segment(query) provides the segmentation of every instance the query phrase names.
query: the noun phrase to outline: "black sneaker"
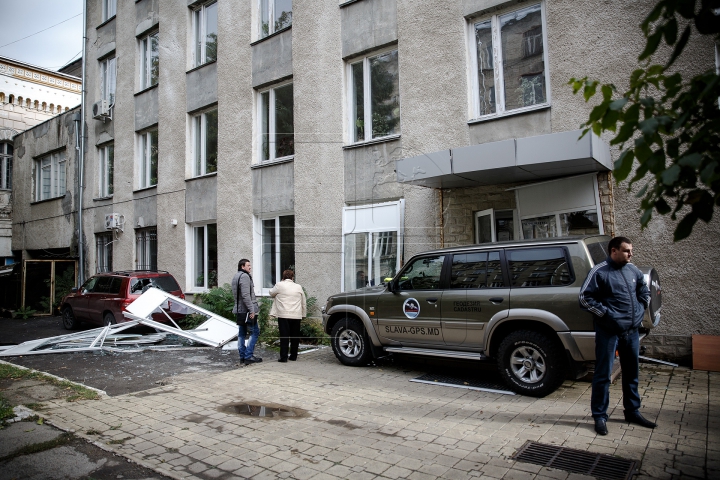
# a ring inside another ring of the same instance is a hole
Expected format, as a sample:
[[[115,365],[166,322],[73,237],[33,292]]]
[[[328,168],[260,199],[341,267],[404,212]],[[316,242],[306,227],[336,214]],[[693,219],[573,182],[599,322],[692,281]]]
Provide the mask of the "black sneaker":
[[[259,363],[262,362],[262,358],[261,358],[253,356],[252,357],[246,358],[244,360],[245,364]]]

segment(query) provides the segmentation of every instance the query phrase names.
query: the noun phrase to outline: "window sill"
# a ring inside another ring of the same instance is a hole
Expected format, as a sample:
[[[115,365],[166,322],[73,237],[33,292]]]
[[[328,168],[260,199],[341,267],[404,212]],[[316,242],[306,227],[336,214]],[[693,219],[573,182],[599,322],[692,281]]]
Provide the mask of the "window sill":
[[[217,172],[213,172],[205,174],[202,175],[194,176],[190,178],[185,179],[185,182],[187,182],[203,178],[212,177],[217,176]]]
[[[148,91],[153,89],[158,88],[159,84],[159,82],[155,84],[145,88],[141,90],[134,94],[135,98],[136,97]]]
[[[93,201],[102,201],[111,200],[113,199],[113,195],[110,195],[108,196],[93,198]]]
[[[184,291],[185,294],[190,294],[194,295],[206,293],[210,291],[210,289],[199,287],[193,287]]]
[[[251,169],[254,169],[266,167],[280,164],[292,162],[294,161],[294,155],[288,156],[277,159],[270,161],[264,161],[251,165]]]
[[[271,34],[250,43],[250,46],[253,46],[263,42],[284,32],[291,29],[292,28],[292,24],[288,26]]]
[[[342,146],[343,150],[357,148],[371,145],[375,144],[388,142],[400,139],[402,134],[395,134],[397,135],[392,135],[378,138],[374,139],[368,141],[355,143]]]
[[[186,71],[186,74],[188,74],[200,69],[206,66],[217,62],[217,60],[213,60],[213,61],[206,62],[200,65],[194,67],[189,70]]]
[[[152,189],[156,189],[157,187],[157,185],[152,185],[152,186],[140,188],[133,190],[133,193],[138,193],[147,191]]]
[[[113,16],[109,18],[100,24],[96,27],[96,30],[101,28],[107,24],[115,20],[116,19],[116,15],[113,15]]]
[[[547,104],[536,105],[506,112],[500,114],[496,114],[478,118],[474,119],[468,120],[468,125],[486,122],[522,114],[546,110],[551,108],[551,104],[545,103]]]
[[[63,199],[66,195],[61,195],[63,196],[59,196],[46,199],[42,200],[38,200],[36,201],[30,202],[30,205],[35,205],[48,202],[52,202],[51,201]]]

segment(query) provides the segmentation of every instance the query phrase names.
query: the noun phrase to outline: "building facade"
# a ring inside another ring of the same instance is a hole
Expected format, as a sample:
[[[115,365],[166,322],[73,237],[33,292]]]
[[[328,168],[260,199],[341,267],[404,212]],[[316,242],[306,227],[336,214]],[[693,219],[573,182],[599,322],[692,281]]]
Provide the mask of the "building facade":
[[[662,277],[665,307],[656,347],[660,354],[686,354],[691,333],[720,333],[712,286],[696,279],[712,277],[718,264],[717,223],[698,226],[691,242],[672,244],[672,225],[661,217],[641,232],[636,200],[624,185],[615,185],[610,172],[618,153],[605,138],[578,136],[592,106],[573,94],[567,80],[586,75],[623,86],[634,68],[643,38],[637,26],[654,2],[623,1],[609,6],[591,1],[448,0],[429,2],[390,0],[321,1],[259,0],[255,2],[150,0],[127,2],[87,0],[87,129],[84,201],[86,274],[109,269],[159,268],[170,271],[190,294],[230,281],[240,258],[251,258],[258,295],[266,294],[285,268],[295,268],[297,281],[322,302],[329,294],[383,281],[415,253],[441,246],[588,233],[624,234],[635,240],[637,264],[655,265]],[[44,219],[38,206],[18,198],[14,205],[57,240],[77,245],[62,216]],[[696,36],[677,66],[687,75],[714,67],[714,46]],[[13,229],[13,248],[21,248],[20,226]],[[58,213],[68,197],[48,201]]]

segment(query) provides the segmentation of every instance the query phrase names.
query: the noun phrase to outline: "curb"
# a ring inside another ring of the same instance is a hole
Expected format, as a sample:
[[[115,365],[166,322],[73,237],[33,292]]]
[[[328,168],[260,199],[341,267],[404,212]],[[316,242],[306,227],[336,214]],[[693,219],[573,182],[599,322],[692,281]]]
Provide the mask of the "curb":
[[[93,391],[97,393],[101,398],[110,398],[110,396],[104,391],[84,384],[61,377],[48,373],[30,368],[14,364],[1,360],[0,359],[0,364],[4,364],[23,370],[31,371],[32,372],[36,372],[45,376],[53,378],[57,380],[72,383],[83,387]]]

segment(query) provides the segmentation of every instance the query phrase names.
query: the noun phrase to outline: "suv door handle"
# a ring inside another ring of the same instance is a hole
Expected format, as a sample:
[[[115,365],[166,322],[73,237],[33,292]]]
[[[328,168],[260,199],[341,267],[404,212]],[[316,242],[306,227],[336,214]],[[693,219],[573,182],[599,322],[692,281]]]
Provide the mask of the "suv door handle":
[[[436,298],[427,298],[427,302],[431,304],[433,304],[437,302],[439,300]]]
[[[489,300],[491,303],[496,304],[502,303],[504,299],[501,297],[491,297]]]

